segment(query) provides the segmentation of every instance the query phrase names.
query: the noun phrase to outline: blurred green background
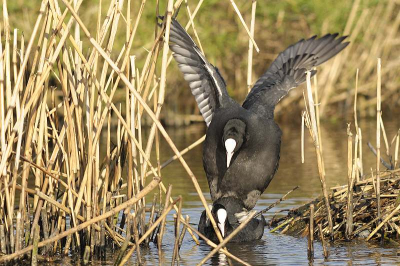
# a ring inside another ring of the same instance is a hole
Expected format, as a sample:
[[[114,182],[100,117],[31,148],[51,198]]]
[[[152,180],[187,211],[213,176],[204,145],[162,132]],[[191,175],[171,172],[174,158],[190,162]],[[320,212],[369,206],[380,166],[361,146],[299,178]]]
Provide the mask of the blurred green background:
[[[303,38],[337,32],[343,34],[355,1],[343,0],[332,1],[304,0],[291,1],[265,0],[257,2],[255,32],[255,39],[260,49],[260,53],[254,51],[253,62],[253,82],[265,71],[277,54],[288,46]],[[334,93],[341,97],[327,113],[334,118],[348,114],[350,103],[346,95],[339,95],[347,90],[350,98],[354,89],[356,69],[364,67],[366,61],[372,65],[364,71],[360,69],[360,85],[367,84],[370,90],[375,86],[371,79],[375,78],[374,68],[377,59],[382,53],[386,53],[386,58],[393,59],[399,56],[399,43],[398,25],[396,26],[394,40],[387,51],[383,49],[373,52],[374,42],[380,41],[384,46],[385,37],[398,16],[400,10],[398,1],[382,0],[357,0],[354,22],[349,26],[350,34],[357,28],[357,23],[361,23],[359,33],[353,37],[355,43],[344,62],[340,67],[344,76],[336,79]],[[209,61],[218,67],[226,81],[230,95],[241,103],[247,94],[247,75],[248,37],[230,1],[206,0],[202,5],[194,21],[202,46]],[[187,85],[174,62],[168,68],[166,100],[163,115],[188,114],[198,114],[196,104]],[[131,52],[137,59],[137,66],[141,69],[155,38],[157,0],[147,0]],[[37,16],[41,0],[14,0],[8,2],[11,27],[19,29],[29,36]],[[86,1],[82,5],[78,13],[94,37],[100,0]],[[117,34],[117,39],[111,54],[115,60],[126,38],[125,22],[121,21],[121,29]],[[252,1],[237,0],[236,3],[246,22],[250,26]],[[290,117],[292,107],[301,107],[301,100],[291,101],[284,106],[285,113],[278,109],[278,115],[284,114]],[[177,19],[184,25],[189,21],[184,0]],[[131,1],[131,24],[134,24],[141,1]],[[398,76],[390,73],[387,78],[393,83],[390,89],[399,93]],[[102,0],[101,5],[102,21],[104,19],[111,0]],[[360,97],[368,102],[373,97],[373,93],[366,89]],[[399,69],[399,63],[390,64],[387,60],[383,62],[383,67],[390,65],[393,72]],[[164,14],[167,1],[159,1],[159,14]],[[192,13],[199,1],[188,0],[188,4]],[[126,18],[126,6],[129,1],[125,1],[122,13]],[[369,115],[368,109],[371,104],[366,104],[365,117]],[[358,61],[357,59],[366,53],[368,58]],[[294,93],[292,97],[303,98],[299,92]],[[124,97],[124,93],[120,92],[116,97]],[[361,22],[362,13],[367,12]],[[190,27],[189,32],[193,37],[193,31]],[[65,9],[60,0],[60,8]],[[161,55],[157,61],[160,65]],[[325,79],[320,82],[325,85]]]

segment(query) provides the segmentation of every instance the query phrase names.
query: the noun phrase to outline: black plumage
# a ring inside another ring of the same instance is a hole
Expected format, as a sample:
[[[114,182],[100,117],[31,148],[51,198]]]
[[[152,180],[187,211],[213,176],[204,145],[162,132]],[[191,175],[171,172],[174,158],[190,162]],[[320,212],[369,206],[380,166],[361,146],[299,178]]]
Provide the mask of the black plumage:
[[[218,218],[217,214],[218,210],[223,209],[227,212],[227,218],[224,222],[224,233],[226,237],[237,228],[243,220],[244,221],[247,217],[248,213],[245,208],[242,201],[236,198],[224,197],[214,202],[211,211],[215,220],[218,226],[221,222]],[[231,242],[245,242],[254,240],[261,239],[263,235],[266,222],[263,216],[261,214],[261,219],[252,218],[250,222],[236,235],[232,238]],[[199,232],[206,236],[209,239],[214,242],[218,242],[218,239],[212,226],[210,221],[206,215],[204,210],[201,215],[198,228]]]
[[[170,38],[170,48],[178,65],[190,87],[208,127],[207,134],[203,149],[203,162],[213,202],[224,198],[239,199],[247,210],[253,209],[258,199],[270,183],[279,165],[281,137],[281,130],[274,120],[274,107],[289,91],[305,81],[306,77],[306,71],[311,71],[312,76],[317,72],[311,68],[321,64],[333,57],[347,46],[349,42],[343,42],[346,37],[337,38],[339,34],[328,34],[319,39],[315,36],[306,40],[301,40],[280,53],[268,69],[258,80],[248,95],[242,106],[229,97],[225,82],[216,68],[208,62],[191,38],[176,20],[172,20]]]

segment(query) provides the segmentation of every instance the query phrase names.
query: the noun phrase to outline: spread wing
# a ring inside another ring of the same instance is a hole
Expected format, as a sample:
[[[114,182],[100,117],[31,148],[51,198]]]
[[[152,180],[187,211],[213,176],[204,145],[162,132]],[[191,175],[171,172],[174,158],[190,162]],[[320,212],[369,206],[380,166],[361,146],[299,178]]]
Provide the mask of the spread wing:
[[[306,40],[301,40],[295,44],[289,47],[278,55],[267,71],[260,77],[248,95],[243,105],[244,108],[262,115],[273,116],[274,107],[291,89],[296,87],[306,80],[306,71],[325,62],[343,50],[349,43],[343,41],[347,36],[336,38],[339,34],[328,34],[316,40],[316,36]],[[311,74],[313,75],[317,72],[312,69]]]
[[[173,55],[178,64],[180,71],[184,74],[184,78],[189,84],[191,91],[195,98],[201,113],[208,127],[211,122],[213,114],[215,110],[229,101],[229,97],[226,90],[226,85],[224,80],[220,74],[217,68],[208,62],[205,57],[189,35],[177,21],[173,18],[169,38],[170,42],[170,48],[174,53]]]

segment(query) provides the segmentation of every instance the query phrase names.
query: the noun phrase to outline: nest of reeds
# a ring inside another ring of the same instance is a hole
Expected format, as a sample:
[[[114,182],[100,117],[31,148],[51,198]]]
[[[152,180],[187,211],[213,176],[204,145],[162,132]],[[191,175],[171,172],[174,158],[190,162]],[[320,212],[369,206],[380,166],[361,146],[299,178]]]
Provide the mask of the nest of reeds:
[[[282,233],[305,237],[310,234],[310,221],[311,205],[315,206],[313,221],[316,225],[322,225],[314,231],[315,237],[320,238],[320,228],[324,236],[333,237],[334,240],[346,240],[358,238],[369,240],[392,239],[397,239],[400,234],[400,216],[398,212],[400,208],[400,169],[382,172],[380,177],[380,208],[378,208],[378,200],[376,191],[376,177],[372,177],[367,179],[358,181],[349,189],[349,185],[332,188],[333,192],[329,196],[330,206],[333,223],[333,233],[330,232],[326,206],[322,197],[313,200],[297,208],[290,210],[286,216],[279,218],[273,218],[269,225]]]
[[[304,163],[304,130],[306,125],[312,138],[317,158],[318,170],[323,196],[291,211],[285,217],[270,220],[270,226],[275,228],[271,232],[278,231],[293,235],[308,236],[309,242],[309,257],[313,256],[313,237],[318,234],[323,244],[325,254],[324,236],[328,236],[333,240],[348,240],[356,238],[364,238],[368,240],[380,238],[392,239],[397,238],[400,231],[398,224],[399,220],[397,213],[400,209],[399,185],[400,173],[398,166],[400,134],[400,129],[389,143],[382,118],[381,84],[381,60],[377,59],[376,118],[376,149],[368,142],[369,147],[376,157],[376,167],[374,171],[371,167],[371,177],[367,178],[363,170],[362,129],[358,126],[357,107],[357,79],[356,82],[354,104],[354,119],[355,135],[354,139],[349,123],[347,129],[347,144],[348,150],[347,159],[348,185],[332,188],[333,192],[329,194],[326,186],[325,171],[319,125],[319,108],[314,102],[318,102],[317,90],[314,91],[316,101],[313,97],[310,74],[307,75],[307,91],[304,95],[306,108],[302,115],[302,160]],[[386,162],[381,156],[381,141],[382,137],[390,163]],[[381,171],[382,164],[389,171]],[[314,78],[314,89],[318,86]],[[314,223],[319,227],[314,231]],[[389,153],[394,150],[393,156]]]

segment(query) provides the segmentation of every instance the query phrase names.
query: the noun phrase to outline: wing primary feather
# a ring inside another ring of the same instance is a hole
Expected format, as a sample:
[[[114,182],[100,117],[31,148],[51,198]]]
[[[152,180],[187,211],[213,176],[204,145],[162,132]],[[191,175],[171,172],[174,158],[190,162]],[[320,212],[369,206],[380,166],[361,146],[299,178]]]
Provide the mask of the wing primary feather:
[[[251,111],[263,114],[268,117],[273,117],[274,107],[291,89],[296,87],[306,80],[306,70],[312,70],[310,74],[315,75],[316,71],[312,69],[333,57],[345,48],[349,42],[343,42],[347,36],[340,37],[336,34],[328,34],[318,39],[314,36],[306,40],[301,40],[295,44],[288,47],[285,51],[281,52],[265,73],[259,78],[243,103],[243,107]]]
[[[172,50],[174,58],[178,63],[178,67],[183,74],[185,79],[189,84],[191,91],[194,96],[201,113],[208,127],[211,122],[214,111],[221,106],[232,101],[227,93],[225,82],[218,70],[213,65],[209,63],[198,47],[190,36],[180,24],[174,18],[172,20],[170,35],[170,49]]]

